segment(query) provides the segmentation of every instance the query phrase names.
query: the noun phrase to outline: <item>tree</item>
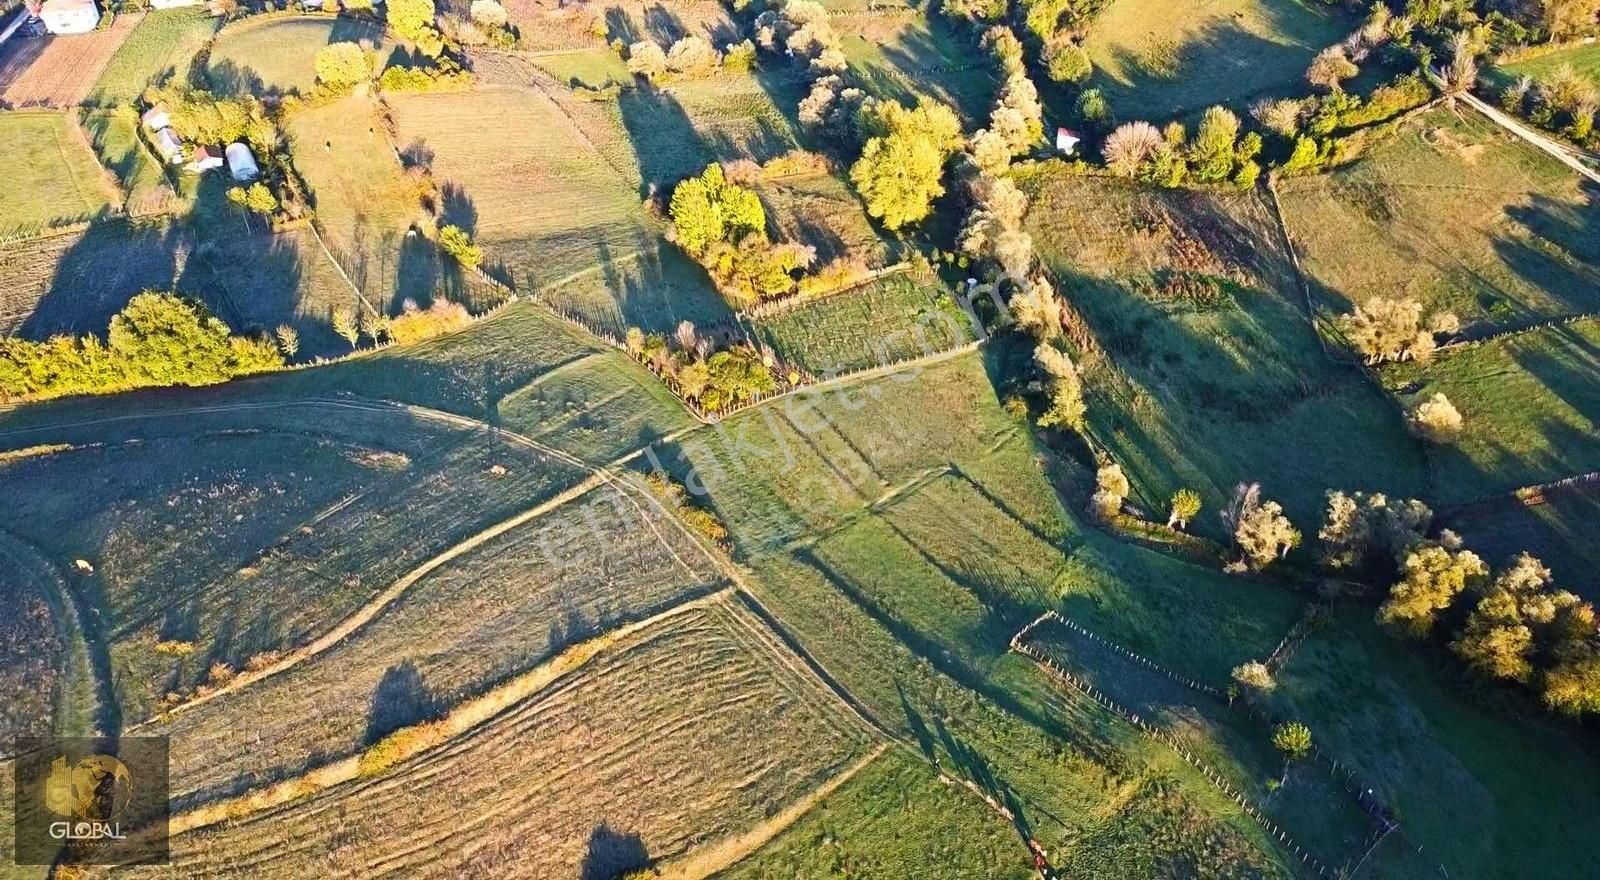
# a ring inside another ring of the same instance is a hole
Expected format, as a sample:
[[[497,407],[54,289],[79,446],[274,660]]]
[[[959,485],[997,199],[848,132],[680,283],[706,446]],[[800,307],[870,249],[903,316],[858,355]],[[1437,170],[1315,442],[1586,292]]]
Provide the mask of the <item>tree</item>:
[[[1441,392],[1422,402],[1415,407],[1408,417],[1408,425],[1415,434],[1432,443],[1443,444],[1454,443],[1461,435],[1464,423],[1462,416],[1445,395]]]
[[[1045,45],[1044,60],[1048,75],[1054,82],[1073,83],[1080,83],[1089,79],[1093,72],[1093,66],[1088,53],[1079,43],[1064,34],[1058,34]]]
[[[370,80],[373,67],[369,54],[354,42],[335,42],[322,47],[316,53],[314,64],[317,81],[334,88],[346,88]]]
[[[674,43],[666,55],[666,68],[674,72],[689,75],[702,75],[712,72],[719,64],[720,56],[708,40],[698,35],[688,35]]]
[[[1051,340],[1062,333],[1061,307],[1050,284],[1041,278],[1029,278],[1021,281],[1008,301],[1008,306],[1019,327],[1029,332],[1038,340]]]
[[[1425,503],[1417,500],[1390,500],[1384,493],[1363,494],[1329,490],[1327,494],[1328,504],[1325,522],[1318,535],[1323,545],[1322,562],[1326,567],[1337,570],[1368,567],[1380,561],[1389,560],[1396,566],[1421,543],[1434,514]]]
[[[1454,332],[1460,324],[1452,313],[1444,312],[1431,316],[1425,328],[1423,321],[1423,308],[1420,302],[1412,298],[1394,299],[1375,297],[1355,307],[1351,313],[1338,318],[1338,326],[1371,365],[1387,360],[1427,360],[1436,348],[1435,334]]]
[[[674,190],[669,209],[674,225],[674,241],[692,256],[700,257],[715,242],[736,242],[752,232],[758,234],[765,240],[766,218],[759,198],[754,191],[728,182],[720,165],[713,163],[705,168],[700,176],[682,181]]]
[[[1349,58],[1343,45],[1335,45],[1322,50],[1313,60],[1306,74],[1306,79],[1315,86],[1331,91],[1340,90],[1342,81],[1359,74],[1359,69]]]
[[[436,13],[433,0],[388,0],[386,7],[389,25],[405,40],[417,42],[429,36],[428,31],[432,31]]]
[[[274,333],[277,344],[285,359],[292,359],[298,353],[300,342],[298,332],[292,325],[282,324],[275,329]]]
[[[344,339],[353,349],[357,346],[360,332],[359,327],[354,309],[347,307],[334,308],[331,314],[331,325],[335,334]]]
[[[1255,661],[1250,661],[1235,667],[1231,673],[1231,677],[1247,694],[1256,695],[1264,695],[1273,691],[1277,685],[1269,668],[1263,663]]]
[[[1287,776],[1291,765],[1305,759],[1310,753],[1312,746],[1312,737],[1309,728],[1298,720],[1277,724],[1272,736],[1272,742],[1274,746],[1284,758],[1284,770],[1280,784],[1287,781]]]
[[[1533,674],[1534,626],[1545,627],[1555,622],[1561,607],[1576,604],[1576,597],[1568,593],[1554,591],[1551,571],[1529,553],[1523,553],[1497,577],[1491,590],[1481,598],[1469,617],[1461,634],[1451,647],[1471,669],[1487,677],[1528,682]]]
[[[369,310],[361,314],[359,325],[360,332],[369,338],[374,345],[382,339],[388,336],[391,322],[388,316]]]
[[[862,127],[876,133],[867,141],[860,159],[850,168],[850,178],[866,203],[869,214],[881,220],[888,229],[895,230],[921,221],[930,213],[933,200],[944,193],[941,179],[945,162],[962,143],[960,123],[952,110],[943,104],[926,100],[912,110],[896,102],[885,102],[864,116]]]
[[[1389,595],[1377,612],[1377,621],[1407,638],[1424,639],[1431,633],[1438,613],[1450,607],[1462,591],[1479,589],[1488,579],[1489,567],[1475,554],[1467,550],[1453,551],[1438,545],[1427,545],[1411,553],[1402,565],[1400,579],[1391,587]]]
[[[1165,142],[1161,132],[1148,122],[1136,121],[1121,125],[1107,137],[1101,148],[1109,169],[1120,175],[1131,177],[1161,149]]]
[[[1124,500],[1131,491],[1129,482],[1117,463],[1106,463],[1099,468],[1096,475],[1097,490],[1091,498],[1090,510],[1101,519],[1108,521],[1120,513]]]
[[[469,234],[456,225],[446,225],[439,230],[439,242],[442,249],[468,271],[476,270],[481,264],[483,257],[482,249],[473,244]]]
[[[1475,85],[1478,75],[1478,67],[1470,36],[1464,31],[1455,33],[1451,46],[1451,61],[1444,73],[1444,92],[1451,97],[1467,92]]]
[[[1251,106],[1251,116],[1265,128],[1287,139],[1294,139],[1298,133],[1304,109],[1303,102],[1293,99],[1262,99]]]
[[[667,71],[667,54],[659,45],[649,40],[642,40],[629,45],[627,67],[630,73],[654,81]]]
[[[1048,377],[1049,404],[1038,420],[1038,425],[1043,428],[1056,426],[1082,431],[1086,412],[1086,405],[1083,398],[1081,379],[1075,366],[1067,355],[1051,345],[1041,344],[1035,347],[1034,361]]]
[[[1240,125],[1238,117],[1224,107],[1214,106],[1205,111],[1198,126],[1195,137],[1188,149],[1188,159],[1195,180],[1204,183],[1215,183],[1228,180],[1233,174],[1236,158],[1236,150]]]
[[[279,204],[269,188],[257,181],[247,187],[241,186],[232,187],[226,192],[229,201],[247,210],[268,218],[278,210]]]
[[[1557,658],[1553,667],[1544,674],[1542,698],[1547,706],[1560,713],[1574,716],[1584,714],[1600,713],[1600,651],[1593,646],[1592,639],[1581,650],[1575,650]]]
[[[507,13],[503,5],[497,0],[473,0],[470,7],[470,17],[473,22],[482,26],[494,29],[503,28],[507,25],[508,19]]]
[[[1263,569],[1299,545],[1302,536],[1283,513],[1281,505],[1274,501],[1262,502],[1259,497],[1259,484],[1241,484],[1236,487],[1233,502],[1220,514],[1241,552],[1240,565],[1256,570]]]
[[[1186,529],[1189,521],[1200,511],[1202,502],[1198,493],[1191,489],[1184,488],[1177,491],[1171,498],[1167,524],[1169,528]]]

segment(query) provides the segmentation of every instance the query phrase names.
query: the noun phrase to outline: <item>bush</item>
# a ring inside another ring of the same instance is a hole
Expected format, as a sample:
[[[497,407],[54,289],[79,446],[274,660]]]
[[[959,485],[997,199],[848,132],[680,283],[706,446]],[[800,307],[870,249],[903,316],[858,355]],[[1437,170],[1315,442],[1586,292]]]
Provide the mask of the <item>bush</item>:
[[[371,56],[354,42],[337,42],[326,45],[317,51],[314,63],[317,81],[332,88],[347,88],[370,79],[373,66]]]
[[[666,53],[654,42],[643,40],[629,46],[627,65],[629,72],[637,76],[642,76],[652,81],[657,79],[666,72],[668,63]]]
[[[1454,443],[1461,435],[1464,425],[1463,418],[1459,412],[1443,393],[1436,393],[1429,399],[1419,404],[1409,415],[1408,424],[1414,433],[1431,443],[1444,444]]]
[[[482,249],[472,243],[470,236],[465,231],[454,225],[446,225],[440,230],[439,241],[441,248],[464,268],[470,271],[478,270],[483,258]]]
[[[505,27],[508,21],[506,10],[498,0],[473,0],[470,7],[470,18],[475,23],[488,28],[497,29]]]
[[[1093,73],[1092,63],[1087,51],[1079,44],[1064,35],[1059,35],[1047,44],[1044,57],[1047,72],[1052,81],[1068,83],[1080,83],[1086,81]]]
[[[389,319],[385,328],[389,339],[398,344],[408,344],[431,338],[463,327],[470,323],[470,315],[463,306],[438,296],[428,309],[420,309],[414,301],[406,300],[401,315]]]
[[[386,92],[427,92],[467,88],[472,84],[473,78],[471,74],[464,71],[447,72],[436,68],[416,68],[393,66],[384,70],[378,80],[379,89]]]

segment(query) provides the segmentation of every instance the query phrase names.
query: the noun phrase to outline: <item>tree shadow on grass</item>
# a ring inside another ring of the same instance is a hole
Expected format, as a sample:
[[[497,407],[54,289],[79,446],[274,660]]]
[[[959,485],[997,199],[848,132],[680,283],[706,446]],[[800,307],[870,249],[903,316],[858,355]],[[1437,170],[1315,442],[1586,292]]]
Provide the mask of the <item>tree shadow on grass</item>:
[[[713,154],[676,97],[665,91],[645,84],[621,91],[617,99],[623,126],[631,142],[642,178],[640,196],[662,193],[683,178],[700,172],[713,158]]]
[[[616,880],[632,872],[650,867],[650,856],[641,834],[616,831],[603,821],[594,827],[589,837],[585,854],[578,873],[579,880]]]
[[[406,660],[387,669],[372,696],[364,742],[368,744],[375,743],[397,730],[425,721],[436,719],[442,714],[444,708],[439,699],[426,684],[421,672],[413,661]]]
[[[17,331],[20,336],[31,339],[43,339],[56,334],[104,334],[113,315],[122,309],[133,296],[146,289],[171,289],[176,274],[179,253],[185,246],[185,236],[178,226],[166,223],[137,223],[119,220],[92,223],[58,258],[50,285]]]

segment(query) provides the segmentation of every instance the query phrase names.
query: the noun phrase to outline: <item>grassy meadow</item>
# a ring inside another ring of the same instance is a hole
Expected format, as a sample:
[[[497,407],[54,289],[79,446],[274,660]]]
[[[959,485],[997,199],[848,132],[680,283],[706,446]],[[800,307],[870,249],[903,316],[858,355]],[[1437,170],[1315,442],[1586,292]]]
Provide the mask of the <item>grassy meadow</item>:
[[[9,157],[6,186],[0,189],[0,235],[36,233],[44,229],[83,221],[104,213],[121,203],[113,182],[101,168],[77,124],[69,114],[55,111],[0,111],[0,154]]]
[[[309,93],[316,83],[314,62],[317,51],[333,42],[356,42],[377,52],[380,65],[387,65],[397,51],[396,44],[386,37],[381,23],[314,15],[302,18],[273,17],[239,22],[222,30],[213,44],[204,75],[216,93],[226,95],[251,94],[260,96],[304,95]]]
[[[1194,529],[1220,535],[1217,516],[1238,482],[1261,482],[1265,496],[1282,501],[1293,520],[1306,524],[1320,518],[1326,489],[1359,489],[1415,497],[1424,492],[1421,447],[1406,434],[1399,410],[1369,380],[1326,356],[1305,313],[1295,276],[1266,202],[1258,194],[1155,191],[1114,180],[1043,174],[1025,181],[1035,200],[1029,224],[1046,265],[1107,352],[1084,361],[1090,392],[1090,432],[1126,470],[1135,487],[1134,502],[1151,518],[1164,520],[1170,496],[1184,486],[1200,492],[1205,505]]]
[[[1536,54],[1523,60],[1514,61],[1499,68],[1517,76],[1528,75],[1537,78],[1544,78],[1567,66],[1596,86],[1600,88],[1600,44],[1590,42],[1567,47],[1554,51]]]
[[[148,85],[174,78],[187,78],[193,58],[221,25],[222,19],[214,17],[202,6],[150,11],[121,45],[102,72],[88,98],[90,104],[101,106],[133,103]]]
[[[1357,160],[1328,174],[1283,180],[1278,187],[1284,214],[1324,318],[1376,296],[1417,298],[1429,310],[1453,310],[1469,334],[1600,309],[1600,205],[1571,170],[1482,118],[1439,109],[1413,119],[1364,149]]]
[[[112,110],[87,111],[83,116],[82,126],[99,161],[117,180],[123,191],[123,200],[129,214],[137,217],[163,213],[172,207],[175,195],[156,159],[140,140],[138,129],[140,124],[137,112],[133,108],[122,107]]]
[[[144,289],[170,287],[180,271],[175,251],[183,233],[167,223],[113,221],[94,224],[83,230],[0,244],[0,332],[40,339],[56,333],[104,333],[110,319],[134,295]]]
[[[1401,825],[1400,841],[1375,855],[1374,876],[1440,876],[1441,865],[1449,876],[1571,877],[1570,849],[1592,836],[1600,771],[1592,752],[1571,729],[1548,719],[1522,696],[1465,680],[1457,665],[1436,653],[1437,647],[1404,644],[1381,633],[1364,610],[1350,607],[1329,626],[1313,633],[1281,670],[1275,700],[1282,710],[1304,720],[1323,749],[1330,749],[1395,810]]]
[[[1588,320],[1543,328],[1441,355],[1426,365],[1405,364],[1386,371],[1385,382],[1389,387],[1416,393],[1398,395],[1407,403],[1443,392],[1463,416],[1464,431],[1457,443],[1430,451],[1435,497],[1440,504],[1456,504],[1600,469],[1600,448],[1595,427],[1600,418],[1600,386],[1593,379],[1600,368],[1600,322]]]
[[[1600,496],[1591,485],[1568,490],[1551,491],[1531,501],[1510,497],[1472,505],[1446,518],[1446,526],[1454,530],[1487,562],[1496,568],[1507,566],[1520,552],[1532,553],[1551,569],[1558,584],[1592,601],[1600,599],[1600,584],[1595,583],[1591,574],[1600,568],[1600,542],[1596,542],[1596,530],[1600,520]]]
[[[857,16],[846,14],[831,21],[841,38],[850,69],[874,94],[912,104],[923,94],[952,106],[970,126],[981,126],[992,108],[997,85],[991,62],[980,50],[973,35],[938,16],[927,17],[908,9],[903,15],[866,14]]]
[[[777,316],[754,322],[756,334],[787,363],[819,376],[870,367],[937,352],[969,342],[975,338],[970,320],[957,304],[951,291],[938,282],[920,283],[901,273],[855,288],[800,305]]]
[[[1194,114],[1212,104],[1227,104],[1242,112],[1258,96],[1306,92],[1303,75],[1312,58],[1322,49],[1344,38],[1356,23],[1331,6],[1310,0],[1206,0],[1186,6],[1179,16],[1165,0],[1116,0],[1095,17],[1084,44],[1097,71],[1092,83],[1104,91],[1116,118],[1160,121]]]

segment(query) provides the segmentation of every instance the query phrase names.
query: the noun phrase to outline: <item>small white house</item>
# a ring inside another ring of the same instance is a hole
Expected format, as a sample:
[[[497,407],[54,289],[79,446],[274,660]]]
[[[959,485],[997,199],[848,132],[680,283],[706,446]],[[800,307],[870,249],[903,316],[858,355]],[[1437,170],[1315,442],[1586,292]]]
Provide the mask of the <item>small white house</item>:
[[[1058,127],[1055,140],[1056,149],[1063,155],[1075,155],[1078,146],[1082,140],[1081,135],[1070,129],[1063,127]]]
[[[201,146],[195,149],[192,157],[186,166],[187,171],[199,173],[222,167],[224,163],[224,158],[216,148]]]
[[[99,23],[100,13],[94,0],[46,0],[39,9],[38,16],[44,23],[49,33],[59,35],[88,33],[93,31]]]
[[[141,116],[141,121],[148,131],[155,133],[171,126],[170,114],[165,104],[159,104],[144,112]]]
[[[180,137],[169,127],[160,129],[153,136],[154,145],[168,163],[173,164],[181,164],[184,160],[183,148]]]
[[[246,182],[256,180],[260,175],[259,168],[249,148],[243,142],[235,142],[227,146],[225,150],[226,161],[231,175],[235,181]]]

